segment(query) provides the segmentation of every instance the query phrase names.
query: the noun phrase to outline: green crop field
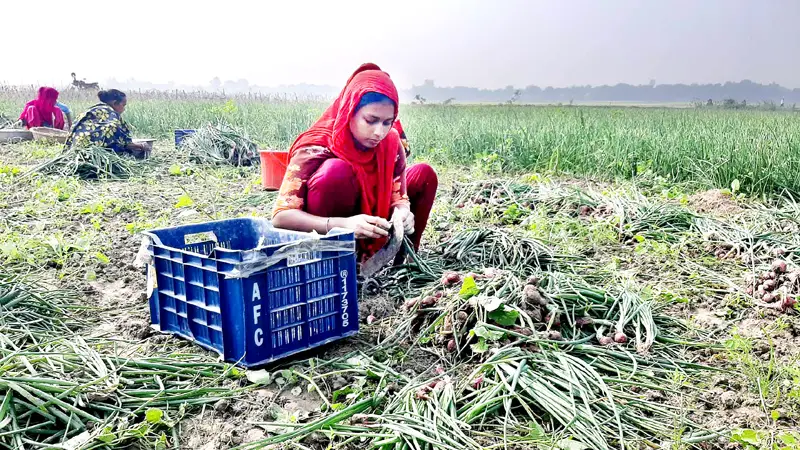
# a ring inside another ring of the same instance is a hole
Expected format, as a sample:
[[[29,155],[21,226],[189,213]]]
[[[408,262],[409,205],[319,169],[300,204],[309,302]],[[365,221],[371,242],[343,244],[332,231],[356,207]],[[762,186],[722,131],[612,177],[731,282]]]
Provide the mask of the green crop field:
[[[173,130],[225,123],[238,130],[237,145],[250,139],[263,148],[284,148],[324,111],[324,101],[264,96],[233,96],[179,93],[130,93],[125,117],[140,138],[157,138],[151,159],[112,158],[103,150],[88,155],[100,168],[63,160],[82,156],[45,141],[0,144],[0,448],[129,449],[246,449],[650,449],[800,449],[800,310],[796,304],[800,283],[800,115],[785,111],[506,105],[401,105],[401,119],[411,142],[412,160],[430,162],[439,173],[439,190],[421,251],[359,285],[359,334],[279,361],[258,370],[245,370],[192,343],[151,329],[144,270],[137,262],[142,230],[237,217],[268,217],[277,194],[260,188],[260,166],[235,166],[198,159],[173,145]],[[14,119],[33,91],[0,87],[0,118]],[[78,114],[93,103],[91,94],[68,91],[61,98]]]
[[[728,188],[735,179],[744,192],[758,194],[799,193],[800,186],[800,114],[791,112],[737,111],[699,109],[524,106],[425,106],[403,105],[401,117],[418,155],[439,164],[456,163],[461,166],[480,164],[490,158],[508,172],[542,171],[595,176],[607,179],[628,178],[650,171],[671,181],[696,183],[700,187]],[[126,118],[141,137],[169,138],[174,128],[192,128],[221,119],[246,130],[254,140],[267,147],[284,148],[322,113],[326,103],[298,102],[272,97],[225,100],[189,100],[177,95],[172,99],[159,99],[150,94],[140,99],[132,94]],[[19,93],[0,100],[0,114],[15,118],[27,97]],[[92,104],[85,94],[71,100],[68,93],[65,100],[78,112]]]

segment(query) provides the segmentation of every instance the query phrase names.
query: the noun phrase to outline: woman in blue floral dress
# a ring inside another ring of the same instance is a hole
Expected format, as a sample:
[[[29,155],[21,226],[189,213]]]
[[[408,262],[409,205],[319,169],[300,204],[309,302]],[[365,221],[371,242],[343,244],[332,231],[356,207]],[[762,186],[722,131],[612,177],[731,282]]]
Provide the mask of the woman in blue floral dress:
[[[91,108],[79,118],[74,125],[66,142],[66,148],[95,146],[106,148],[118,153],[128,153],[136,155],[150,150],[149,145],[142,143],[133,143],[131,131],[126,123],[122,120],[121,115],[124,111],[127,103],[126,95],[117,89],[99,91],[98,96],[101,102]]]

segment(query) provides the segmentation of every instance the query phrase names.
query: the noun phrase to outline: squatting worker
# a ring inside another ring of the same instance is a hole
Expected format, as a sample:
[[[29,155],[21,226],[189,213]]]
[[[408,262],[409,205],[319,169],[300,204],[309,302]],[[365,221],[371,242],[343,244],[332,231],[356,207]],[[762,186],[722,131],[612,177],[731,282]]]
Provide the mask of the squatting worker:
[[[363,64],[350,78],[339,96],[312,127],[298,137],[290,148],[290,159],[273,212],[273,224],[277,227],[296,231],[326,233],[337,227],[353,230],[357,239],[359,257],[362,261],[373,254],[385,244],[393,215],[400,215],[406,232],[417,250],[430,214],[438,185],[437,175],[429,165],[420,163],[406,168],[406,152],[394,123],[398,113],[398,92],[390,77],[375,64]]]
[[[133,143],[130,129],[121,117],[127,105],[127,98],[124,92],[114,89],[109,90],[103,90],[98,93],[99,103],[93,106],[77,120],[66,142],[66,148],[95,146],[108,149],[118,153],[129,153],[135,156],[150,149],[145,143]]]
[[[49,87],[40,87],[38,91],[37,98],[28,102],[24,107],[19,119],[19,123],[27,128],[44,127],[59,129],[63,129],[65,125],[63,111],[57,106],[58,102],[59,93],[55,88]]]

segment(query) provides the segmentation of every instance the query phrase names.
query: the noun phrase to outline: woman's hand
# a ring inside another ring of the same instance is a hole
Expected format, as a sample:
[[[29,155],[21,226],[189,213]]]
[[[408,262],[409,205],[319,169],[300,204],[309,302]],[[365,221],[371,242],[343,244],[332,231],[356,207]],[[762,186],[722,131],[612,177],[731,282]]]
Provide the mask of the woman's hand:
[[[390,223],[384,219],[363,214],[344,219],[343,227],[354,231],[356,239],[375,239],[388,236],[388,231],[390,227]]]
[[[414,216],[407,205],[401,205],[394,208],[393,219],[397,216],[402,221],[405,235],[410,235],[415,232],[414,223]]]

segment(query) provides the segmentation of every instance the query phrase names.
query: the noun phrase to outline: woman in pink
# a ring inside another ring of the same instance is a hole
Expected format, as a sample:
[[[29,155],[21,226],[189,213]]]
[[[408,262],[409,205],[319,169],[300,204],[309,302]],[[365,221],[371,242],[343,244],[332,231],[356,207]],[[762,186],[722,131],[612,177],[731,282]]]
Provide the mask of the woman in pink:
[[[431,211],[438,185],[436,173],[429,165],[420,163],[406,168],[406,154],[398,132],[393,126],[398,112],[398,92],[390,77],[375,64],[363,64],[350,78],[340,95],[313,126],[297,138],[290,150],[290,161],[273,212],[273,223],[276,227],[300,231],[326,233],[336,226],[353,230],[357,239],[360,259],[370,256],[384,245],[392,217],[396,215],[417,249]]]
[[[36,127],[46,127],[60,129],[64,129],[64,117],[61,109],[56,106],[59,93],[56,89],[49,87],[40,87],[37,98],[27,103],[24,108],[19,118],[20,122],[29,129]]]

